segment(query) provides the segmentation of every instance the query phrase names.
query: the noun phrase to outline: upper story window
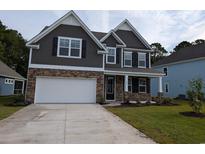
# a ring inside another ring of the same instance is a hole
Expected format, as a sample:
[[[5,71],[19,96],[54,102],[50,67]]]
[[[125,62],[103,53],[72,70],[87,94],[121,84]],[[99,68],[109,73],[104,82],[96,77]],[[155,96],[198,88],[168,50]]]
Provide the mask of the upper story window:
[[[13,84],[14,82],[14,80],[13,79],[5,78],[5,84]]]
[[[108,54],[106,56],[106,63],[109,64],[116,64],[116,48],[112,47],[107,47],[108,50]]]
[[[138,67],[141,68],[146,68],[146,53],[140,53],[139,51],[138,56]]]
[[[168,70],[166,66],[164,69],[163,67],[163,71],[166,77],[168,74]]]
[[[82,40],[82,39],[73,38],[65,37],[58,37],[58,57],[74,58],[81,58]]]
[[[127,67],[132,67],[132,52],[125,51],[124,54],[124,66]]]
[[[146,87],[147,89],[146,84],[146,79],[142,78],[139,78],[139,85],[138,89],[139,87],[139,92],[142,93],[146,93]]]

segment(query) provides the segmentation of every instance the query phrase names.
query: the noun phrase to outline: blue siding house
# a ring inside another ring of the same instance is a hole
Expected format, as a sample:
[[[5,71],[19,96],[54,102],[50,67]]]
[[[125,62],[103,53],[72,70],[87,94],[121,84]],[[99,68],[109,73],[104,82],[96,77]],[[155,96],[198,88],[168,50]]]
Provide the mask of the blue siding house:
[[[205,82],[205,44],[200,44],[193,46],[184,48],[157,62],[153,65],[153,68],[159,71],[163,71],[166,75],[162,78],[163,94],[166,97],[176,98],[177,97],[186,97],[186,92],[188,89],[189,81],[193,79],[200,78]],[[157,96],[158,81],[156,79],[152,79],[152,81],[151,92],[152,96]],[[205,88],[203,88],[203,92],[205,93]]]
[[[24,83],[26,79],[9,67],[1,61],[0,62],[0,96],[4,96],[18,94],[23,94],[24,92]]]

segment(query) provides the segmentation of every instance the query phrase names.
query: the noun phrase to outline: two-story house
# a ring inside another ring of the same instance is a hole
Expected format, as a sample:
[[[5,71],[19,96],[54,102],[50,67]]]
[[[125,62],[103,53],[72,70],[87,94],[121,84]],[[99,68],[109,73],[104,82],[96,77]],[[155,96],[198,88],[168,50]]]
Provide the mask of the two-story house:
[[[159,78],[159,92],[162,92],[161,82],[163,73],[151,69],[150,56],[151,48],[147,42],[131,24],[128,20],[125,20],[108,33],[96,32],[92,32],[74,12],[70,11],[65,15],[51,25],[46,27],[38,34],[27,43],[27,45],[30,49],[27,89],[26,96],[26,100],[35,103],[93,103],[105,101],[119,101],[121,102],[127,100],[150,100],[150,78]]]
[[[201,78],[205,84],[205,71],[203,70],[205,66],[205,45],[204,43],[192,46],[183,48],[178,51],[171,54],[171,55],[164,58],[160,60],[153,64],[153,69],[164,72],[165,76],[164,76],[162,81],[163,89],[163,93],[165,97],[169,97],[174,98],[178,97],[182,98],[186,98],[187,96],[187,91],[189,88],[189,81],[191,80]],[[152,79],[152,85],[151,92],[153,96],[156,96],[157,94],[156,90],[158,89],[158,82],[156,79]],[[203,85],[203,93],[205,93],[205,88]]]

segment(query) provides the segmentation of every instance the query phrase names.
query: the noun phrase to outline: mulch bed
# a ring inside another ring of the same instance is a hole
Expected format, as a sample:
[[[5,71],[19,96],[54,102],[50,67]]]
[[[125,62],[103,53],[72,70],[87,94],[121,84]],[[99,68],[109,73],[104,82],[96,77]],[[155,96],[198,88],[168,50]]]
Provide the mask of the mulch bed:
[[[180,112],[181,115],[189,117],[201,118],[205,118],[205,114],[203,113],[187,112]]]

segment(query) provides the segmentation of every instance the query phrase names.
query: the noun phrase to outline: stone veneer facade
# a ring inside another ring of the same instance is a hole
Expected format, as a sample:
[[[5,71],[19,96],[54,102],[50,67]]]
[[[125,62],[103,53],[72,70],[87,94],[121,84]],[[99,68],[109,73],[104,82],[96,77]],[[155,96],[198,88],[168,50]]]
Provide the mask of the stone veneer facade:
[[[96,100],[97,102],[101,102],[104,97],[104,77],[103,72],[79,71],[64,70],[48,69],[30,68],[29,68],[27,77],[28,79],[27,83],[26,96],[26,101],[29,101],[30,103],[34,103],[35,92],[36,78],[37,77],[39,76],[44,77],[42,76],[49,77],[66,77],[86,78],[96,78],[97,82],[96,89]]]
[[[103,72],[79,71],[64,70],[48,69],[33,68],[29,68],[28,73],[28,77],[26,93],[26,101],[31,102],[29,103],[34,103],[35,92],[36,78],[37,77],[61,77],[70,78],[68,77],[74,78],[72,77],[81,78],[96,78],[97,82],[96,89],[96,99],[97,103],[101,103],[104,99],[104,76]],[[128,101],[146,100],[150,100],[151,98],[150,93],[140,93],[124,92],[124,76],[116,76],[116,101],[121,101],[119,102]]]

